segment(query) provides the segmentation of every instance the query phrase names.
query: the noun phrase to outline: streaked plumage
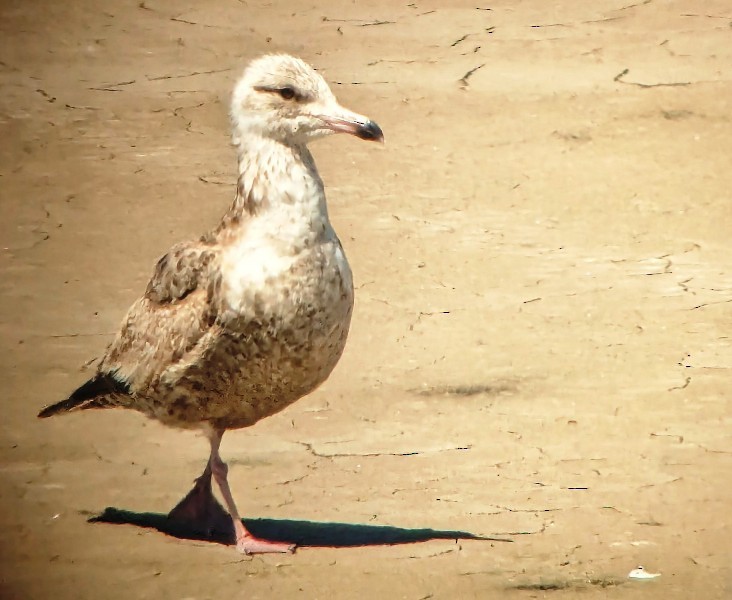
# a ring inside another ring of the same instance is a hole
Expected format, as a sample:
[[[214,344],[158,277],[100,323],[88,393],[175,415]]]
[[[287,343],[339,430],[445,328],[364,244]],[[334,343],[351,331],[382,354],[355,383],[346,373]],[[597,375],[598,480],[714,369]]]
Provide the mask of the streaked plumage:
[[[237,531],[238,547],[245,552],[285,551],[291,548],[254,539],[243,528],[226,483],[226,469],[217,452],[224,430],[250,426],[311,392],[328,377],[344,350],[353,304],[352,276],[342,248],[328,218],[323,186],[306,143],[336,131],[344,131],[365,139],[383,140],[380,128],[369,119],[341,108],[323,78],[304,62],[286,55],[267,55],[252,62],[235,88],[231,110],[234,143],[238,151],[239,173],[236,200],[215,229],[193,241],[178,244],[159,260],[144,295],[132,305],[117,335],[100,362],[96,376],[73,393],[70,398],[40,411],[42,417],[72,410],[118,406],[138,410],[171,426],[204,429],[212,442],[212,455],[197,488],[203,493],[213,474],[220,486]]]

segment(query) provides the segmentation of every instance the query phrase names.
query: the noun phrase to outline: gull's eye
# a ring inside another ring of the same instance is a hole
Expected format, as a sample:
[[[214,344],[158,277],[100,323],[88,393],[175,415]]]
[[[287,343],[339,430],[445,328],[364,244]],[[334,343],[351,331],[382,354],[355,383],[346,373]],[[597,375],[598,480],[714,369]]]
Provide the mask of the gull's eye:
[[[299,102],[307,99],[307,95],[297,91],[296,87],[290,86],[285,86],[281,87],[264,85],[260,86],[255,85],[253,87],[256,91],[261,92],[275,94],[279,95],[283,99],[289,101],[294,99]]]

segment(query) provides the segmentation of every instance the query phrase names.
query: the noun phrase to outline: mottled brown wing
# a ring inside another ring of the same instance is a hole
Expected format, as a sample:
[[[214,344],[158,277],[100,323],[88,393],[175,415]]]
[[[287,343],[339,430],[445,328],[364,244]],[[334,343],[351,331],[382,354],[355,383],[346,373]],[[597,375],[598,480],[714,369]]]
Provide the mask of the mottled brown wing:
[[[183,299],[191,293],[201,288],[207,281],[211,265],[218,259],[219,253],[218,246],[197,241],[193,243],[182,243],[172,247],[168,253],[161,257],[156,266],[155,271],[146,289],[145,297],[154,302],[160,304],[172,303]]]
[[[99,366],[99,372],[111,374],[128,384],[132,393],[146,389],[157,381],[163,372],[197,348],[216,321],[216,310],[211,301],[211,292],[219,256],[219,247],[200,242],[178,244],[159,260],[144,295],[131,306],[115,339],[108,349]]]

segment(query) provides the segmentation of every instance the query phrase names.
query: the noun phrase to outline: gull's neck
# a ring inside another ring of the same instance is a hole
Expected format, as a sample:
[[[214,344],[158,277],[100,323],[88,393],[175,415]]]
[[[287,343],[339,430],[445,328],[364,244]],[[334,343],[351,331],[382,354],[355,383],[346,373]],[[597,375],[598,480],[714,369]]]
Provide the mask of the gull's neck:
[[[238,178],[236,198],[222,220],[219,230],[228,229],[244,223],[250,219],[285,214],[300,221],[312,230],[323,230],[329,224],[323,184],[315,165],[313,157],[305,145],[290,145],[257,135],[251,135],[235,140],[238,157]]]

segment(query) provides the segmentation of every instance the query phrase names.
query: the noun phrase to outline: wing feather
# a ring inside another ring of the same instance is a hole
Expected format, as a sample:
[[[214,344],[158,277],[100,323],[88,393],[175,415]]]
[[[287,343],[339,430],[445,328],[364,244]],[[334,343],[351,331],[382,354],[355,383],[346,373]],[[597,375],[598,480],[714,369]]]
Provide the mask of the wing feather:
[[[129,384],[132,393],[145,389],[156,382],[166,370],[196,350],[197,346],[208,341],[216,320],[216,309],[212,297],[215,290],[220,250],[217,245],[197,241],[176,245],[159,260],[144,295],[131,306],[118,333],[99,365],[99,372],[113,375]]]

